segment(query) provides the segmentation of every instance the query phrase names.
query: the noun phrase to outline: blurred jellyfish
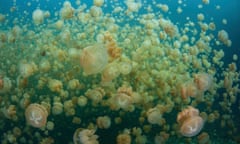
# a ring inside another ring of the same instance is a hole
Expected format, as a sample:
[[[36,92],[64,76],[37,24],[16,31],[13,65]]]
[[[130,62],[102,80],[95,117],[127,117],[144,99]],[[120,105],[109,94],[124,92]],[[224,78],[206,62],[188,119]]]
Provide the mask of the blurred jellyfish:
[[[211,87],[213,83],[213,79],[212,76],[206,73],[200,73],[195,75],[194,76],[194,82],[199,90],[203,92],[207,90]]]
[[[12,87],[12,83],[10,79],[7,77],[1,77],[0,75],[0,95],[1,93],[5,93],[9,91],[10,91],[11,87]]]
[[[75,144],[98,144],[99,142],[97,141],[98,137],[98,136],[94,134],[95,132],[95,130],[90,129],[86,129],[78,128],[74,133],[73,139],[74,143]]]
[[[184,100],[185,99],[189,97],[196,97],[198,95],[199,91],[196,85],[196,84],[191,81],[188,81],[186,82],[181,85],[181,96]]]
[[[38,9],[34,10],[32,14],[32,18],[35,24],[38,24],[36,25],[43,23],[44,19],[44,12],[42,10]]]

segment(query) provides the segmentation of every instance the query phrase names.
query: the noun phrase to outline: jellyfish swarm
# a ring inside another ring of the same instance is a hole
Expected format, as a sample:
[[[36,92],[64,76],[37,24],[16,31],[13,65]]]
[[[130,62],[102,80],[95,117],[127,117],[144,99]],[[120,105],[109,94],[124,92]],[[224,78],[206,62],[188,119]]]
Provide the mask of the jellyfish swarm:
[[[204,124],[203,118],[199,116],[199,111],[196,109],[190,106],[188,108],[183,110],[183,111],[179,113],[177,117],[177,121],[180,125],[180,132],[183,136],[190,137],[197,135],[201,130]]]
[[[30,104],[27,108],[25,112],[25,115],[27,123],[28,124],[36,128],[40,128],[46,125],[48,113],[45,107],[39,104]]]
[[[108,62],[108,54],[106,49],[104,45],[100,44],[94,44],[96,45],[89,46],[83,49],[80,56],[80,64],[83,68],[85,74],[88,75],[95,74],[100,72],[104,69]]]

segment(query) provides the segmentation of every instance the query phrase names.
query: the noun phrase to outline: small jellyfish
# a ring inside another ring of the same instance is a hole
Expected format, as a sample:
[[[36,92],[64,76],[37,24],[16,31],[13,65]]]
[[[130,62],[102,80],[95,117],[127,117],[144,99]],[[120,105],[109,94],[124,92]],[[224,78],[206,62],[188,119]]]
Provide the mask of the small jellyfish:
[[[100,72],[104,69],[108,62],[108,54],[106,49],[104,45],[98,44],[90,46],[89,46],[83,49],[81,54],[80,57],[80,64],[83,68],[85,74],[88,75],[95,74]]]
[[[153,107],[155,108],[150,108],[147,112],[147,119],[149,123],[154,124],[160,124],[160,123],[162,116],[161,112],[160,111],[157,107]]]
[[[36,128],[40,128],[45,126],[47,121],[48,113],[45,107],[39,104],[31,104],[26,108],[25,115],[25,116],[27,123],[28,124]]]
[[[108,129],[111,125],[111,120],[109,116],[101,116],[99,117],[98,117],[96,121],[98,128],[103,129]]]
[[[10,79],[7,77],[2,78],[0,75],[0,94],[5,93],[10,91],[12,87],[12,83]]]
[[[188,81],[186,82],[181,85],[181,96],[184,100],[185,99],[189,97],[196,97],[198,95],[199,91],[196,85],[196,84],[191,81]]]
[[[73,137],[74,144],[99,144],[98,140],[96,139],[98,139],[98,135],[95,135],[95,131],[97,130],[89,129],[87,129],[79,128],[75,130]]]
[[[44,12],[42,10],[38,9],[34,10],[32,14],[32,18],[35,24],[38,24],[36,25],[43,23],[44,19]]]

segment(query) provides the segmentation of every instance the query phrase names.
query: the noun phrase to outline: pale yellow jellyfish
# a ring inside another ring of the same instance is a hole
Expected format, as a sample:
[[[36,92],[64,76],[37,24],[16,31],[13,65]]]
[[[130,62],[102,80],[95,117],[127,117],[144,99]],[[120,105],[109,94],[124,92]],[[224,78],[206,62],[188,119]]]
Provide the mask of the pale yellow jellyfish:
[[[95,136],[95,130],[91,129],[86,129],[78,128],[74,133],[73,139],[74,143],[75,144],[99,144],[98,139],[97,141],[98,137],[96,134]]]
[[[180,124],[180,132],[183,136],[190,137],[197,135],[202,129],[204,124],[204,120],[199,115],[199,111],[191,106],[189,107],[178,114],[177,118],[177,122]]]
[[[35,104],[37,103],[33,104],[30,104],[27,108],[25,112],[25,116],[27,123],[28,124],[36,128],[40,128],[45,126],[47,121],[48,113],[45,107],[39,104]]]
[[[32,18],[35,24],[38,24],[36,25],[43,23],[44,19],[44,12],[42,10],[38,9],[34,10],[32,14]]]
[[[212,85],[213,84],[213,80],[212,76],[206,73],[201,73],[194,75],[194,82],[199,90],[204,92],[205,91],[209,89]]]
[[[106,49],[104,45],[100,44],[94,44],[96,45],[89,46],[83,49],[80,58],[80,63],[83,68],[85,74],[88,75],[95,74],[101,72],[105,67],[108,62],[108,54]]]
[[[184,83],[181,85],[181,96],[184,100],[185,99],[189,97],[196,97],[199,92],[198,88],[197,88],[196,84],[191,81],[188,81]]]
[[[3,93],[9,92],[10,91],[12,87],[12,83],[10,79],[7,77],[1,77],[0,75],[0,94]]]

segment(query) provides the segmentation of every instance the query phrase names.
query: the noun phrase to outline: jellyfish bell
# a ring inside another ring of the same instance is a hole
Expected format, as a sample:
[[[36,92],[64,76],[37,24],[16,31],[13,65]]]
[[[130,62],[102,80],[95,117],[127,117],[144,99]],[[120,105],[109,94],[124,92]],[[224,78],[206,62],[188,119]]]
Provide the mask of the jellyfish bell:
[[[200,132],[203,127],[204,123],[203,119],[199,116],[195,116],[193,117],[188,118],[185,122],[184,120],[184,123],[181,125],[180,132],[183,136],[189,137],[192,137],[196,135]]]
[[[189,106],[189,107],[183,110],[183,111],[178,114],[177,118],[177,122],[181,124],[183,121],[189,117],[198,116],[199,114],[199,110],[191,106]]]
[[[83,68],[85,74],[87,75],[96,74],[100,72],[104,69],[108,62],[108,55],[107,50],[103,44],[94,44],[96,45],[89,46],[83,49],[80,55],[80,64]]]
[[[36,128],[40,128],[45,126],[47,121],[48,113],[47,109],[43,106],[39,104],[33,103],[35,104],[31,104],[26,108],[25,115],[25,116],[27,123],[28,124]]]
[[[204,122],[203,118],[199,116],[199,110],[193,107],[189,106],[189,107],[185,109],[181,112],[178,114],[177,119],[178,124],[179,122],[180,128],[180,132],[183,136],[190,137],[197,135],[202,129],[204,124]]]

